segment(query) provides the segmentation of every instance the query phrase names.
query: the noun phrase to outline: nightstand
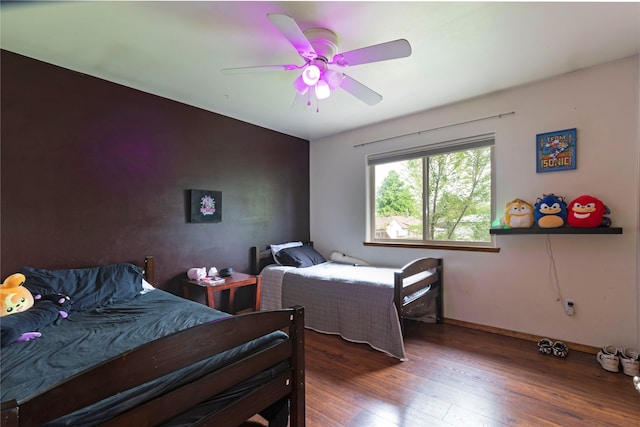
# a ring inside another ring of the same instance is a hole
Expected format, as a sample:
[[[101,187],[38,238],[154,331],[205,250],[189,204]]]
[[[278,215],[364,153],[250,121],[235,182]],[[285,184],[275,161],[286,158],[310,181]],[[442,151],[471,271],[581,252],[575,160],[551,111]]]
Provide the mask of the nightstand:
[[[190,290],[196,287],[204,289],[206,296],[206,304],[212,308],[216,308],[214,294],[219,291],[229,290],[229,312],[234,315],[234,303],[235,291],[239,288],[246,286],[255,286],[255,297],[253,311],[259,311],[260,307],[261,277],[237,272],[225,278],[225,282],[217,284],[208,284],[204,282],[196,280],[186,280],[182,281],[183,298],[190,299]]]

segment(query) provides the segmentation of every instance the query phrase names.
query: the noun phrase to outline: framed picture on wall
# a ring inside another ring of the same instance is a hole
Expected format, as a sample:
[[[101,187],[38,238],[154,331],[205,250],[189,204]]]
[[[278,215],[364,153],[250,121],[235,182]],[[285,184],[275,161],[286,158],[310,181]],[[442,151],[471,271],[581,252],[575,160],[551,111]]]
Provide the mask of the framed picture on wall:
[[[222,192],[218,191],[190,189],[190,222],[195,223],[210,223],[221,222],[222,204]]]
[[[576,169],[577,140],[576,133],[576,128],[544,133],[536,135],[536,173],[565,170]]]

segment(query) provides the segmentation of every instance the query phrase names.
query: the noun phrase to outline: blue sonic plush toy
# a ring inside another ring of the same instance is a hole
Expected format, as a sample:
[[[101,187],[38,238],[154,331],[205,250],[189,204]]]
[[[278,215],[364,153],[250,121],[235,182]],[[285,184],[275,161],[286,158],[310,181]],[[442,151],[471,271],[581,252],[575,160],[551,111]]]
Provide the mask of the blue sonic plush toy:
[[[562,197],[551,194],[545,194],[541,197],[537,198],[534,208],[534,217],[536,225],[541,228],[556,228],[564,226],[567,220],[567,205]]]

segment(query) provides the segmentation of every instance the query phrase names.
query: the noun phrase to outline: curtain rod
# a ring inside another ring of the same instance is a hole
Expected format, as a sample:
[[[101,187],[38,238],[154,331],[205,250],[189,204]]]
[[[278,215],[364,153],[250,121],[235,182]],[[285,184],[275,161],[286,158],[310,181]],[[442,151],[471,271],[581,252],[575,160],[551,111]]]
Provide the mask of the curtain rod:
[[[420,135],[423,133],[441,129],[470,123],[485,120],[496,118],[502,118],[502,117],[515,114],[515,110],[507,113],[497,114],[480,118],[465,121],[446,125],[441,126],[419,131],[396,136],[381,139],[362,143],[354,145],[353,148],[360,147],[372,144],[396,139],[414,135]]]

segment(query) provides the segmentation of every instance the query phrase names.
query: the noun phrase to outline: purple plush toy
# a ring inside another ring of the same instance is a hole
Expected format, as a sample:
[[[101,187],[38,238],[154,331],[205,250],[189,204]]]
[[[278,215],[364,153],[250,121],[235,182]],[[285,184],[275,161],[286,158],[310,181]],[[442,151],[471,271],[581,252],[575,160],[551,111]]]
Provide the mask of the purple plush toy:
[[[26,311],[15,313],[9,316],[4,316],[0,325],[0,345],[3,347],[12,343],[28,341],[40,337],[42,334],[38,330],[52,323],[60,317],[66,319],[72,302],[69,297],[58,294],[44,295],[34,295],[34,305]]]

